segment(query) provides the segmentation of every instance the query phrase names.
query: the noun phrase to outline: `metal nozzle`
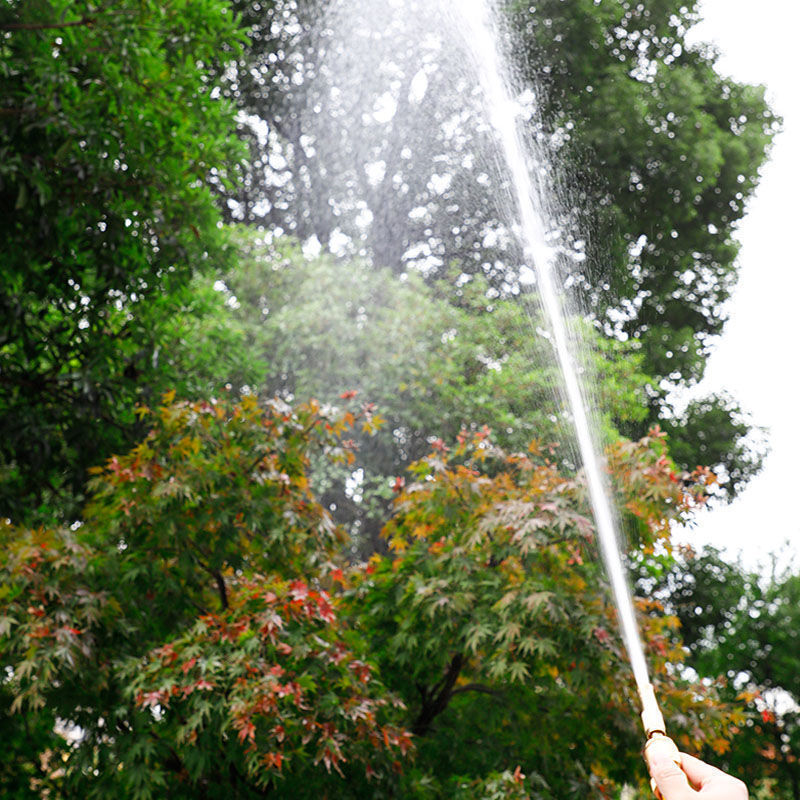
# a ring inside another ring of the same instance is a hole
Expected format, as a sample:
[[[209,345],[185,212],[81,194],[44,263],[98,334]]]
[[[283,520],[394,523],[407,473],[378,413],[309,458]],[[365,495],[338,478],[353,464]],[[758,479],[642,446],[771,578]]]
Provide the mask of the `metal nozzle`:
[[[648,684],[646,690],[641,694],[642,708],[641,719],[647,737],[650,738],[654,733],[658,733],[666,735],[666,728],[663,716],[661,713],[657,702],[652,684]]]
[[[680,753],[675,743],[667,736],[665,723],[657,702],[652,684],[647,684],[647,688],[641,693],[642,708],[641,719],[647,738],[644,748],[644,756],[649,770],[654,759],[660,759],[667,757],[680,767],[682,766]],[[662,800],[662,796],[656,784],[655,779],[651,778],[651,787],[657,799]]]

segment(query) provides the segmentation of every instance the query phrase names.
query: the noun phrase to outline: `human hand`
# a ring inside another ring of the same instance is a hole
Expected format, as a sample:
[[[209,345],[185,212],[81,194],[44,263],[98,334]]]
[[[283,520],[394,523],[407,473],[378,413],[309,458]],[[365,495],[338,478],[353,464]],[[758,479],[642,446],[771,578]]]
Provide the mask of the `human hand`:
[[[648,767],[663,800],[692,800],[697,797],[703,800],[748,800],[748,790],[743,782],[692,756],[684,753],[680,754],[681,763],[680,767],[667,755],[655,751],[648,761]]]

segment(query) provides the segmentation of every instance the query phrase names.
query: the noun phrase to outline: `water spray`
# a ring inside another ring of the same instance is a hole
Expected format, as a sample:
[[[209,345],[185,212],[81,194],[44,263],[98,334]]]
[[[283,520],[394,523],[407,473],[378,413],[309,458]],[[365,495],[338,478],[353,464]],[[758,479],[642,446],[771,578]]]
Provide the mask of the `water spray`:
[[[519,130],[513,95],[504,76],[508,74],[497,46],[498,38],[488,0],[459,0],[459,12],[467,28],[466,35],[480,77],[488,114],[509,169],[520,219],[520,236],[528,262],[534,267],[539,294],[550,326],[551,337],[564,381],[565,391],[572,415],[597,529],[598,538],[619,614],[619,621],[642,706],[641,718],[646,736],[645,757],[648,762],[656,752],[673,760],[680,766],[680,756],[676,746],[666,733],[666,727],[650,680],[617,541],[615,518],[589,420],[588,407],[579,378],[579,371],[572,357],[562,301],[559,293],[556,257],[548,241],[544,220],[548,217],[545,195],[532,179],[532,164]]]

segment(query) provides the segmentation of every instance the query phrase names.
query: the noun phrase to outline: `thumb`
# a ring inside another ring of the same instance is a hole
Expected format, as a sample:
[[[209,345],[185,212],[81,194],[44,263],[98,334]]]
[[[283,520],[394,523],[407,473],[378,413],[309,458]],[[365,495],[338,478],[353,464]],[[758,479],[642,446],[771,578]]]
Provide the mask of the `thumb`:
[[[652,778],[664,800],[690,800],[698,794],[692,789],[686,776],[679,766],[672,759],[656,753],[648,764]]]

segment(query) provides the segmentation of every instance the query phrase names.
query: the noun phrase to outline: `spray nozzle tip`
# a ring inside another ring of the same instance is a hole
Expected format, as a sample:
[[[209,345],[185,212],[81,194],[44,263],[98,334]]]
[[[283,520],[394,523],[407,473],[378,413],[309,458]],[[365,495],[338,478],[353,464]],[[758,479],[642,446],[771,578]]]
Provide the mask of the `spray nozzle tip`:
[[[648,738],[655,733],[666,734],[666,728],[665,723],[657,702],[652,684],[648,684],[647,689],[643,691],[641,696],[642,704],[642,711],[641,716],[643,727]]]

